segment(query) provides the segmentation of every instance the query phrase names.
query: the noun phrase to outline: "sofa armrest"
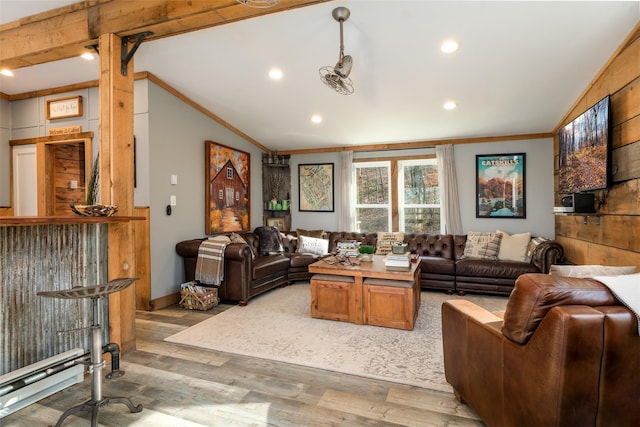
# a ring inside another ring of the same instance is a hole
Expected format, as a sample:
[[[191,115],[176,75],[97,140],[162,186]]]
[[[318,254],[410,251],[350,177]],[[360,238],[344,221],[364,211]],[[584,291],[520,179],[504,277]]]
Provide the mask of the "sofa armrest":
[[[537,245],[533,252],[531,262],[538,268],[541,273],[547,274],[549,272],[551,265],[556,264],[563,258],[564,254],[563,247],[556,240],[547,240]]]
[[[252,260],[252,256],[250,248],[248,244],[242,243],[229,243],[225,249],[225,260],[234,260],[241,261],[246,259],[250,262]]]
[[[466,300],[449,300],[442,304],[442,330],[445,376],[447,382],[451,385],[458,400],[471,406],[483,419],[489,425],[501,425],[502,396],[501,389],[503,371],[502,366],[502,343],[504,339],[500,330],[502,319],[486,310]],[[475,397],[481,395],[481,400]]]

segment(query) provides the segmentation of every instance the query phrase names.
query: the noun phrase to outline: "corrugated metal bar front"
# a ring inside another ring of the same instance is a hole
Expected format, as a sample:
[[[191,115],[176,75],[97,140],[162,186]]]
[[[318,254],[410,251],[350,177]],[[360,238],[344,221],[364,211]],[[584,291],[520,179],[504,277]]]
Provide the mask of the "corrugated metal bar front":
[[[89,286],[107,282],[107,224],[67,224],[63,225],[0,226],[0,375],[80,346],[88,352],[90,348],[90,330],[84,329],[91,325],[92,318],[91,302],[88,298],[68,300],[38,296],[36,292],[67,289],[76,286]],[[103,341],[108,343],[108,325],[107,298],[101,298]]]

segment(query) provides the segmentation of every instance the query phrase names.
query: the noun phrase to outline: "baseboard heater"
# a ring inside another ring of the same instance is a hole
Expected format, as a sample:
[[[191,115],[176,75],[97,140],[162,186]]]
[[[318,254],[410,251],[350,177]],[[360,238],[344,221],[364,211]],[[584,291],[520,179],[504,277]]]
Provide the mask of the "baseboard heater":
[[[84,364],[78,364],[77,359],[82,358],[85,352],[82,348],[76,348],[25,367],[0,376],[0,419],[35,402],[73,385],[83,381],[84,377]]]

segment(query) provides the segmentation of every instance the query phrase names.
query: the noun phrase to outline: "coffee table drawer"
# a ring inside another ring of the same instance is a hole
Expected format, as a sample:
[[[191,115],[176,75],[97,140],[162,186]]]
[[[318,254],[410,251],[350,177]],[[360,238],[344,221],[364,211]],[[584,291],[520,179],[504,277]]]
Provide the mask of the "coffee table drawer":
[[[316,318],[343,321],[356,323],[357,317],[356,297],[354,289],[354,278],[349,276],[332,275],[324,274],[316,274],[310,279],[311,289],[311,317]]]
[[[364,324],[409,330],[413,330],[420,302],[420,289],[416,286],[416,282],[371,278],[366,278],[363,283],[363,292]]]

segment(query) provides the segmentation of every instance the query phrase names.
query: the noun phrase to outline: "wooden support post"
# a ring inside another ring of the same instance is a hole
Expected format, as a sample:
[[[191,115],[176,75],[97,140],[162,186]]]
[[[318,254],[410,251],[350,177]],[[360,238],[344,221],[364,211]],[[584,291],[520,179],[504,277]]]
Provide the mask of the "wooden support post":
[[[99,96],[100,100],[100,166],[100,203],[118,206],[118,215],[131,216],[133,210],[133,61],[129,62],[127,77],[121,74],[121,38],[114,34],[104,34],[99,37],[100,65]],[[109,321],[110,341],[118,344],[123,352],[135,349],[135,284],[127,289],[109,296]],[[136,272],[134,228],[130,221],[110,225],[108,235],[108,278],[134,277]]]

